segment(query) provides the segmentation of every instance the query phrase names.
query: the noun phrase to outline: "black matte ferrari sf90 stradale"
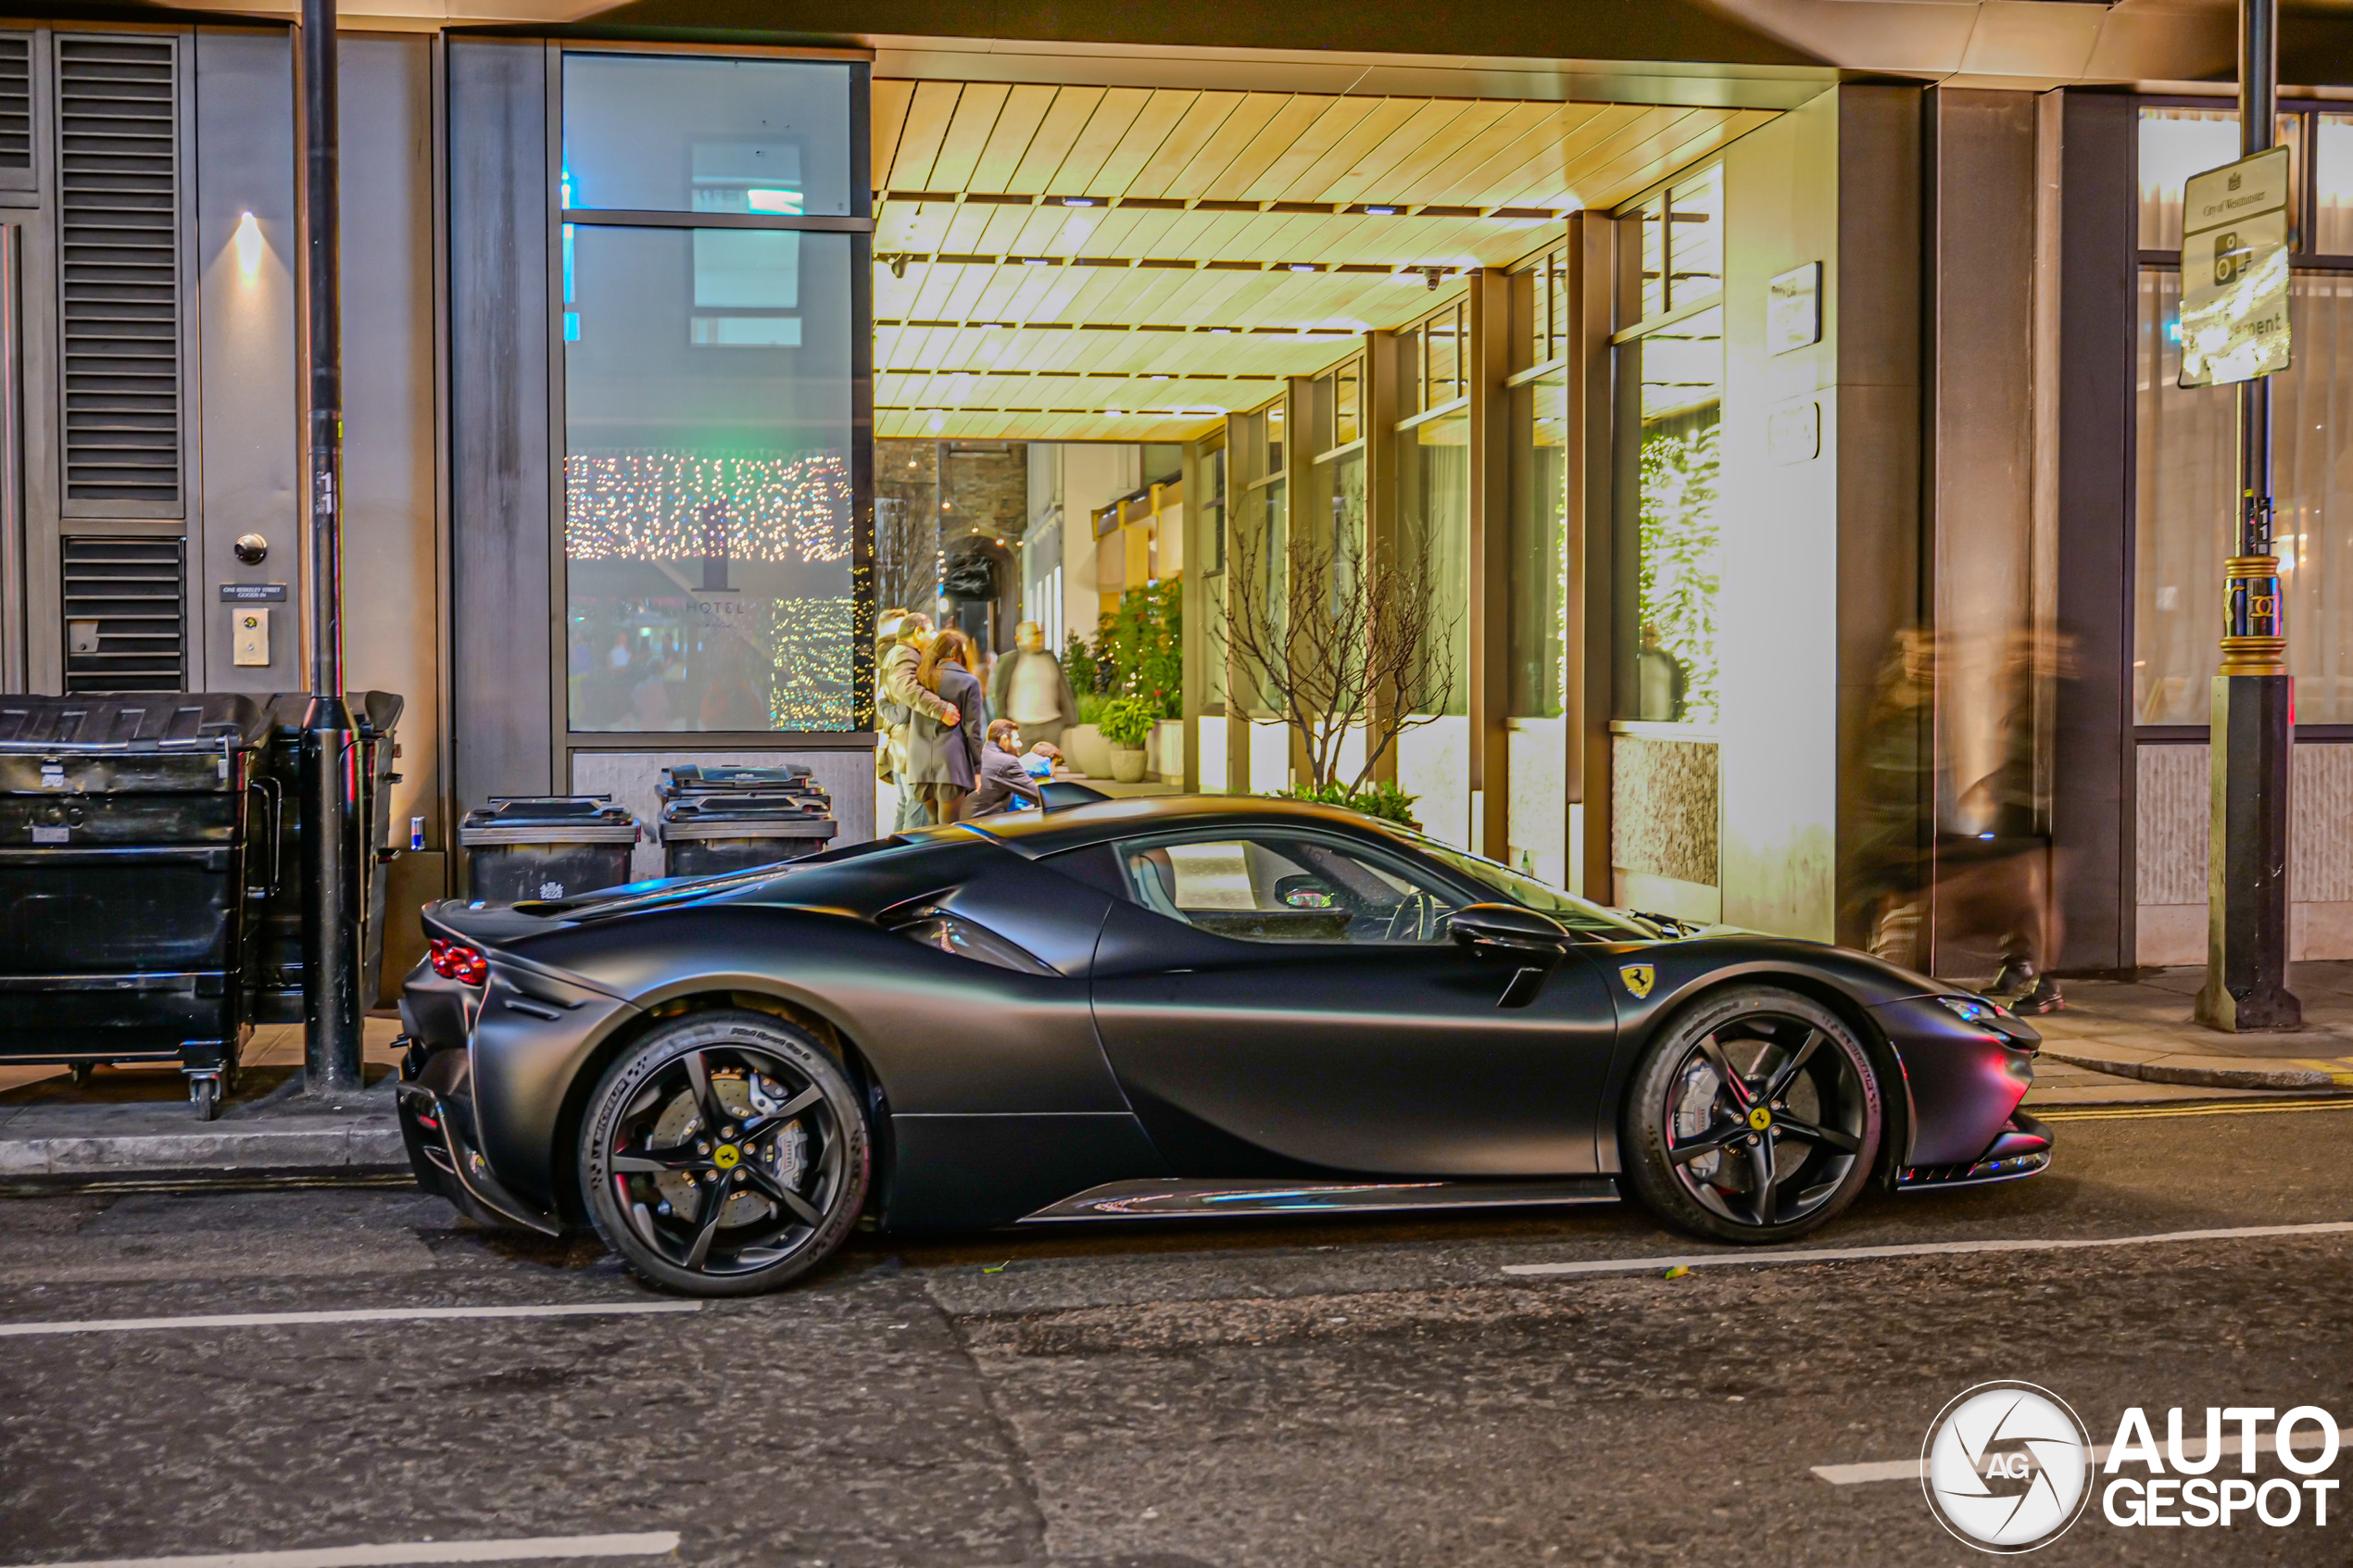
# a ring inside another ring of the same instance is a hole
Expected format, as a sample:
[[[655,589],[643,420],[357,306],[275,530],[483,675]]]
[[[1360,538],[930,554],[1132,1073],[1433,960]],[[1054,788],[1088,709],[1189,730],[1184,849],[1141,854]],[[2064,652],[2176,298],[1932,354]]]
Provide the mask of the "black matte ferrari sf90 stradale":
[[[419,1180],[478,1219],[556,1233],[589,1224],[647,1280],[711,1296],[773,1289],[824,1259],[864,1214],[887,1231],[1242,1213],[1579,1203],[1632,1196],[1672,1224],[1722,1242],[1784,1242],[1827,1222],[1872,1180],[1901,1189],[2014,1179],[2048,1163],[2049,1135],[2020,1110],[2039,1036],[2006,1010],[1860,953],[1727,929],[1692,935],[1596,906],[1426,837],[1340,809],[1212,796],[1103,802],[914,832],[759,872],[513,906],[440,902],[424,912],[433,952],[407,980],[400,1111]]]

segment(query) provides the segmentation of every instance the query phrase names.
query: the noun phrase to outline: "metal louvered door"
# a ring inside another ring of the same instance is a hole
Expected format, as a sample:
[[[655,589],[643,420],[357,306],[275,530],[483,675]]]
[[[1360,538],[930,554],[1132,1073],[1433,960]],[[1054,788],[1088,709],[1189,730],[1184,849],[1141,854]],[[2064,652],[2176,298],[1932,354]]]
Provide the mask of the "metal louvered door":
[[[57,39],[57,194],[64,502],[68,516],[182,516],[182,456],[177,40],[126,34]]]
[[[120,33],[101,36],[63,34],[54,37],[58,402],[59,584],[64,629],[64,689],[69,693],[178,691],[188,687],[187,546],[182,453],[180,41],[169,35]]]

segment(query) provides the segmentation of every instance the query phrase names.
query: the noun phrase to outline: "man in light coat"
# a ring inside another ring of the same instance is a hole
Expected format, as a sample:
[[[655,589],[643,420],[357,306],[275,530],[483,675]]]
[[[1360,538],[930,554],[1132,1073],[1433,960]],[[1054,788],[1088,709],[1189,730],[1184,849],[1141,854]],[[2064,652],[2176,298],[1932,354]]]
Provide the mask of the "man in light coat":
[[[1016,627],[1016,649],[999,658],[989,684],[988,698],[993,716],[1012,719],[1020,728],[1021,750],[1041,741],[1059,744],[1065,727],[1078,722],[1078,709],[1073,687],[1058,659],[1046,647],[1042,625],[1034,621],[1025,621]]]
[[[877,754],[877,778],[900,784],[897,817],[885,832],[931,825],[930,809],[907,783],[909,732],[914,713],[925,713],[945,725],[956,726],[962,718],[958,708],[923,686],[916,678],[924,649],[933,634],[929,617],[910,611],[878,628],[885,644],[876,669],[876,717],[887,736]]]

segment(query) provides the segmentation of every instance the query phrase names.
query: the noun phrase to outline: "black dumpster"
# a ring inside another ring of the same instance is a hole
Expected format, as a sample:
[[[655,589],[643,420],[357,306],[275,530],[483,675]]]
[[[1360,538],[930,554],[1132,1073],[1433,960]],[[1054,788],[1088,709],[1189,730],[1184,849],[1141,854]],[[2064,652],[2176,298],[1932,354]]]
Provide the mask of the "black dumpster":
[[[602,796],[497,798],[467,813],[458,834],[466,857],[470,898],[504,903],[566,897],[630,882],[630,857],[641,834],[635,816]]]
[[[728,791],[686,796],[667,801],[661,811],[661,836],[664,850],[665,876],[699,876],[749,869],[802,858],[821,851],[838,831],[838,825],[822,806],[798,794]]]
[[[0,697],[0,1062],[71,1064],[78,1072],[103,1061],[178,1061],[201,1115],[213,1116],[249,1024],[244,976],[261,898],[294,872],[271,852],[271,825],[282,812],[281,790],[262,764],[270,734],[266,710],[254,698],[231,693]]]
[[[283,802],[277,827],[279,862],[286,871],[264,903],[255,959],[248,970],[256,991],[252,1016],[258,1022],[303,1022],[302,863],[299,763],[302,729],[309,698],[305,693],[285,693],[268,699],[271,743],[262,765]],[[348,858],[360,867],[363,922],[361,997],[368,1006],[377,997],[385,925],[385,862],[401,852],[390,836],[391,784],[397,782],[396,729],[405,705],[398,694],[364,690],[346,694],[360,751],[355,815],[361,825],[362,842]]]

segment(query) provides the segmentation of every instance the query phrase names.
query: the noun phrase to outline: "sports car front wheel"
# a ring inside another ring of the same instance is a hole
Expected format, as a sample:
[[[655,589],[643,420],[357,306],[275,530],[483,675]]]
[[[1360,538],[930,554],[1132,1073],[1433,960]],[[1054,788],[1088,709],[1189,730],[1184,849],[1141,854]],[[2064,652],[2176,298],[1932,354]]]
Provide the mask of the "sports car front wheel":
[[[1623,1113],[1620,1148],[1635,1194],[1663,1221],[1707,1238],[1742,1243],[1780,1242],[1806,1234],[1843,1210],[1869,1180],[1879,1147],[1883,1121],[1879,1083],[1869,1052],[1835,1013],[1801,994],[1754,985],[1712,996],[1664,1026],[1636,1070]]]
[[[730,1011],[695,1014],[664,1025],[624,1052],[605,1073],[585,1110],[580,1152],[582,1190],[598,1235],[642,1277],[661,1287],[701,1296],[743,1296],[772,1290],[804,1273],[835,1250],[857,1220],[869,1181],[869,1137],[856,1090],[834,1057],[803,1032],[765,1014]]]

